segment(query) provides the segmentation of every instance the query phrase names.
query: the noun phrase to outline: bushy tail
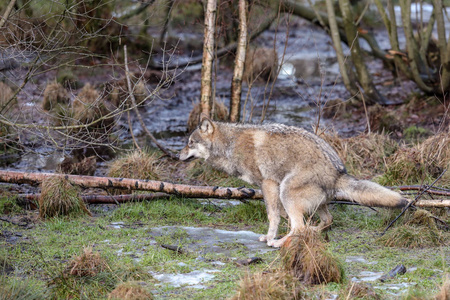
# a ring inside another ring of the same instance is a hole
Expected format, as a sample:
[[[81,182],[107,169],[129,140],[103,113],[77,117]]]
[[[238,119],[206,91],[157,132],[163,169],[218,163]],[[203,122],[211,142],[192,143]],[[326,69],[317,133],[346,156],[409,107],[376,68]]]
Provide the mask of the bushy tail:
[[[369,206],[398,208],[406,206],[409,201],[398,193],[373,182],[365,180],[359,180],[349,175],[345,174],[339,178],[336,187],[336,199],[341,200],[348,200]]]

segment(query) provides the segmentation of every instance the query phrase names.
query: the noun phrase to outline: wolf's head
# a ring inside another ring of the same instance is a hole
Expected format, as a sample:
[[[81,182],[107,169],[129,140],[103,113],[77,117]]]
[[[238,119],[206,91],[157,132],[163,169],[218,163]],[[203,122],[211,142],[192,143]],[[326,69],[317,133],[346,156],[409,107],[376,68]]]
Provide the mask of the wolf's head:
[[[190,159],[198,158],[202,158],[206,159],[210,156],[210,152],[212,144],[212,138],[216,129],[216,126],[213,121],[206,116],[207,115],[202,114],[200,118],[200,124],[197,129],[193,131],[189,138],[188,145],[181,150],[179,155],[179,159],[183,161]]]

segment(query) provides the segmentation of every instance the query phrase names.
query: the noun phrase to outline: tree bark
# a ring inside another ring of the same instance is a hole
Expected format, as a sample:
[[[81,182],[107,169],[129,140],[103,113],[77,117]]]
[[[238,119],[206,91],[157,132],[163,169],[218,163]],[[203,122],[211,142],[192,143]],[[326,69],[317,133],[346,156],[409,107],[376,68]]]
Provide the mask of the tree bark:
[[[376,88],[363,60],[362,53],[359,43],[357,29],[353,21],[354,20],[351,6],[349,0],[339,0],[339,4],[342,15],[343,15],[344,29],[348,40],[351,53],[351,57],[357,73],[359,81],[369,101],[373,103],[388,104],[388,101],[380,94]]]
[[[432,92],[434,89],[426,84],[425,84],[420,75],[420,69],[422,65],[418,60],[418,56],[419,50],[416,42],[414,38],[412,29],[411,20],[411,0],[400,0],[402,23],[405,35],[406,41],[407,54],[410,62],[410,66],[412,74],[413,79],[420,89],[428,93]]]
[[[445,20],[443,14],[443,5],[442,0],[433,0],[434,9],[437,27],[438,35],[438,45],[439,49],[442,68],[440,71],[441,79],[441,86],[437,89],[441,89],[441,93],[445,94],[449,90],[450,86],[450,35],[448,42],[446,41],[445,24]]]
[[[200,101],[201,105],[201,112],[210,117],[213,97],[212,92],[212,69],[214,54],[215,28],[216,12],[217,4],[217,0],[208,0],[207,2],[205,16],[204,42],[203,51],[202,69],[201,90],[201,97]]]
[[[4,182],[20,184],[24,183],[33,184],[37,184],[50,177],[65,177],[74,184],[84,188],[124,189],[133,190],[138,190],[156,192],[161,192],[174,195],[188,197],[238,199],[262,199],[262,195],[261,191],[248,188],[233,188],[205,186],[194,186],[182,184],[176,184],[160,181],[144,180],[124,178],[102,177],[74,175],[47,173],[36,173],[9,171],[0,170],[0,182]]]
[[[331,35],[333,43],[335,49],[340,71],[346,89],[350,92],[352,96],[358,94],[358,90],[354,84],[350,79],[345,63],[345,58],[343,52],[339,30],[335,15],[334,6],[332,0],[326,0],[326,6],[328,14],[328,19],[330,30]],[[351,69],[348,70],[351,71]]]
[[[240,118],[241,103],[242,81],[243,74],[246,57],[247,41],[247,13],[248,7],[247,0],[239,0],[239,32],[238,45],[236,54],[234,70],[231,88],[230,109],[230,113],[229,118],[230,122],[239,122]]]
[[[0,28],[2,28],[6,22],[11,12],[13,7],[14,7],[16,0],[11,0],[6,9],[1,19],[0,20]]]

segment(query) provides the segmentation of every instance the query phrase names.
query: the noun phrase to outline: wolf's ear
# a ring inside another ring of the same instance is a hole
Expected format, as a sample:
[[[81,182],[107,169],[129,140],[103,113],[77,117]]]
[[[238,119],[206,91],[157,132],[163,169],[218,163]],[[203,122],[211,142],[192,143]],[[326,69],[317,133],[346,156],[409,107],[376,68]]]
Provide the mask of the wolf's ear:
[[[204,133],[212,134],[214,131],[214,126],[213,122],[206,114],[202,113],[200,117],[200,125],[199,127],[201,132]]]

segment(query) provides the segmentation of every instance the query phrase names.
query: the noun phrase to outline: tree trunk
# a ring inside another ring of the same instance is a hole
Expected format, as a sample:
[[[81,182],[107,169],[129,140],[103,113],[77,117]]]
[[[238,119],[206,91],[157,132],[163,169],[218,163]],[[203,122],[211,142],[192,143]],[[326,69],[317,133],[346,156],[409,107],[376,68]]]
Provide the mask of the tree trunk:
[[[446,41],[445,24],[445,20],[443,14],[443,5],[442,0],[434,0],[433,2],[438,34],[438,45],[440,53],[441,65],[442,67],[440,71],[441,77],[441,86],[437,89],[441,89],[440,93],[446,94],[450,88],[450,35],[448,42]]]
[[[205,16],[204,42],[203,51],[202,69],[201,90],[201,112],[205,114],[210,117],[211,110],[213,97],[212,92],[212,69],[214,54],[215,28],[217,0],[208,0],[207,2]]]
[[[340,71],[346,89],[350,92],[352,96],[358,94],[358,91],[354,83],[350,80],[348,71],[352,72],[351,68],[347,71],[345,63],[345,59],[342,48],[338,25],[336,19],[334,8],[334,4],[333,4],[332,0],[326,0],[326,6],[328,14],[328,19],[330,30],[330,32],[336,53]]]
[[[0,20],[0,28],[2,28],[6,22],[15,4],[16,0],[11,0],[6,9],[1,19]]]
[[[124,178],[102,177],[87,176],[45,173],[35,173],[8,171],[0,170],[0,182],[4,182],[20,184],[22,183],[37,184],[50,177],[64,177],[71,181],[73,184],[78,185],[84,188],[124,189],[133,190],[142,190],[156,192],[161,192],[169,194],[174,194],[178,196],[194,197],[236,199],[262,199],[262,195],[261,191],[248,188],[232,188],[205,186],[194,186],[182,184],[176,184],[160,181],[144,180]]]
[[[240,119],[241,95],[242,89],[242,80],[244,69],[245,62],[246,58],[247,40],[247,11],[248,9],[247,0],[239,0],[239,33],[238,44],[235,61],[234,71],[231,88],[230,109],[230,114],[229,118],[230,122],[238,122]]]
[[[354,20],[351,6],[349,0],[339,0],[339,4],[342,15],[343,15],[344,29],[348,40],[351,53],[351,57],[357,73],[359,81],[362,87],[364,92],[367,96],[369,101],[373,103],[388,104],[388,102],[378,91],[375,86],[363,60],[362,53],[359,43],[357,29],[353,21]]]

